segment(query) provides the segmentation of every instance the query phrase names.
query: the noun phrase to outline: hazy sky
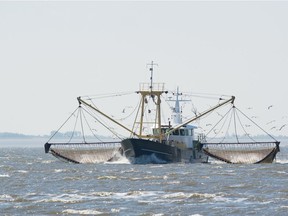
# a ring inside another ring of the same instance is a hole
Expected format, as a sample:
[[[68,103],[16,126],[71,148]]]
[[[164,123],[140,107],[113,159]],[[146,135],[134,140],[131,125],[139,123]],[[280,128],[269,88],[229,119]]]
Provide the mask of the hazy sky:
[[[288,102],[287,98],[288,66],[288,2],[284,1],[274,2],[223,1],[147,2],[98,2],[94,1],[82,2],[54,2],[28,2],[0,1],[0,93],[1,97],[0,132],[13,132],[37,135],[48,134],[59,127],[62,123],[77,106],[76,96],[82,95],[131,90],[138,90],[138,82],[149,81],[149,73],[145,65],[153,60],[160,66],[155,71],[155,79],[165,82],[168,89],[175,89],[178,85],[185,91],[226,94],[236,96],[236,105],[244,111],[249,107],[253,107],[249,114],[258,116],[260,122],[265,123],[274,120],[277,128],[287,123],[287,127],[280,131],[275,129],[271,133],[288,135]],[[274,105],[270,110],[266,109],[270,105]]]

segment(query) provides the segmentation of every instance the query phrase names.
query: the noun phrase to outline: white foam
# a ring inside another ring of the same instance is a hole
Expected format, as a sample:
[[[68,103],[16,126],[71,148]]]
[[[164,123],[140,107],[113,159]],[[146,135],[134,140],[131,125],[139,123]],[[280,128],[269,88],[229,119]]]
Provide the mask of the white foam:
[[[16,172],[23,173],[28,173],[28,171],[24,170],[19,170]]]
[[[66,170],[62,169],[55,169],[54,172],[57,173],[64,172]]]
[[[276,163],[283,164],[287,164],[288,163],[288,159],[278,159],[277,158]]]
[[[0,196],[0,201],[11,201],[9,202],[14,201],[14,198],[12,196],[5,194],[1,195]]]
[[[79,210],[69,209],[65,209],[67,210],[63,210],[62,213],[68,214],[89,215],[98,215],[103,214],[105,213],[95,210],[88,209],[86,210]]]
[[[187,193],[179,192],[177,193],[167,194],[163,196],[163,198],[167,198],[171,199],[172,197],[172,199],[176,198],[180,199],[195,198],[203,198],[205,199],[210,198],[214,198],[218,195],[214,194],[202,193]]]

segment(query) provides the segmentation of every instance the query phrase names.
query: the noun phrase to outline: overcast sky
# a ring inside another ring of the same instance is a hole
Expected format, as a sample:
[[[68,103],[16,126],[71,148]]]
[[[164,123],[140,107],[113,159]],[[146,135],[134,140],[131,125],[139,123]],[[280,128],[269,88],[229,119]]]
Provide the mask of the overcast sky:
[[[64,2],[26,2],[0,1],[0,93],[1,97],[0,132],[11,132],[38,135],[48,134],[59,127],[77,105],[76,97],[82,95],[132,90],[138,90],[138,82],[149,81],[149,73],[145,65],[153,60],[159,65],[155,71],[155,79],[165,82],[168,89],[174,89],[178,86],[185,91],[236,95],[236,106],[243,110],[252,107],[248,112],[259,117],[259,121],[264,123],[275,120],[274,134],[288,135],[288,86],[288,1],[273,2],[224,1],[146,2]],[[280,127],[287,123],[287,127],[279,131]],[[269,105],[274,106],[268,110]]]

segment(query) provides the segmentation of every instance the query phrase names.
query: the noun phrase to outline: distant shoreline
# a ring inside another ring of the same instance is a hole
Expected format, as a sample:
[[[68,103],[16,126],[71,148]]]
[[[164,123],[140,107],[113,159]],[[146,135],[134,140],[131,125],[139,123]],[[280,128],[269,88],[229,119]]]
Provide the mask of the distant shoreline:
[[[49,138],[49,135],[37,135],[39,136],[33,135],[28,135],[19,133],[3,132],[1,133],[0,134],[0,139],[21,139],[28,138],[26,139],[35,138]]]
[[[50,135],[30,135],[18,133],[6,132],[0,132],[0,139],[29,139],[44,138],[49,139],[55,133],[53,132],[52,131]],[[71,133],[69,132],[65,133],[58,133],[55,137],[55,138],[60,139],[67,139],[67,137],[71,137]],[[81,134],[77,134],[79,135],[74,136],[74,138],[82,138]],[[108,136],[97,136],[100,138],[111,138]]]
[[[23,134],[19,133],[5,132],[0,132],[0,139],[28,139],[41,138],[45,138],[49,139],[52,135],[31,135]],[[280,136],[273,136],[275,139],[280,141],[283,140],[288,140],[288,136],[278,135]],[[253,138],[264,139],[270,137],[266,135],[257,135],[255,136],[250,136]],[[55,138],[59,139],[63,138],[67,138],[68,137],[64,134],[61,134],[55,137]],[[105,138],[110,138],[112,137],[106,136],[100,136],[98,137]],[[80,135],[79,137],[79,135],[75,137],[77,137],[81,138],[82,136]],[[52,134],[52,132],[50,133]]]

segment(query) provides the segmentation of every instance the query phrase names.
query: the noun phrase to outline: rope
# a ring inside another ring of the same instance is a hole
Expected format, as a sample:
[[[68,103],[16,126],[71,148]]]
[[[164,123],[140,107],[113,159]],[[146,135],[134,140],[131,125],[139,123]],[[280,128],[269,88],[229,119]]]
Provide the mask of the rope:
[[[84,131],[83,127],[82,114],[83,116],[82,111],[82,109],[80,109],[80,121],[81,125],[82,135],[84,142],[85,143],[86,143]]]
[[[235,107],[239,112],[243,115],[254,124],[266,134],[275,141],[277,141],[275,138],[263,129],[255,122],[242,112],[242,111]]]
[[[238,134],[237,133],[237,129],[235,115],[235,106],[233,106],[233,113],[234,125],[234,129],[237,142],[239,143]]]
[[[97,115],[94,115],[87,110],[85,109],[88,114],[98,122],[104,127],[108,130],[118,138],[122,140],[122,138],[120,138],[120,137],[116,132],[112,130],[101,121],[99,120],[100,119],[95,116]],[[91,111],[93,111],[92,109]]]
[[[58,130],[62,130],[61,129],[69,120],[73,115],[74,117],[75,112],[79,109],[79,105],[66,120],[59,128],[55,133],[54,131],[54,133],[47,142],[47,143],[60,131]]]
[[[68,143],[71,141],[74,135],[78,120],[80,109],[81,106],[78,106],[78,112],[76,117],[76,121],[75,122],[73,131],[69,140]]]
[[[242,128],[245,133],[252,141],[256,142],[256,140],[255,140],[248,134],[243,125],[241,121],[240,122],[240,118],[237,111],[236,113],[237,117]]]
[[[225,120],[220,128],[221,131],[222,129],[223,128],[225,123],[226,123],[227,119],[227,117],[232,108],[232,106],[220,119],[210,130],[206,135],[210,134],[211,131],[215,131],[214,130],[222,120],[226,117],[226,120]],[[212,138],[213,140],[217,135],[217,134]]]
[[[102,140],[97,137],[90,125],[87,120],[86,116],[84,115],[83,114],[84,119],[86,123],[86,124],[88,127],[90,131],[96,139],[100,141],[100,142],[104,142]],[[83,111],[85,111],[87,114],[87,112],[84,108]]]
[[[81,98],[88,98],[89,101],[90,99],[92,103],[92,100],[96,99],[100,99],[113,97],[117,97],[127,95],[133,94],[136,92],[132,92],[130,91],[128,92],[122,92],[114,93],[116,92],[112,93],[108,93],[93,95],[89,95],[81,96]]]

